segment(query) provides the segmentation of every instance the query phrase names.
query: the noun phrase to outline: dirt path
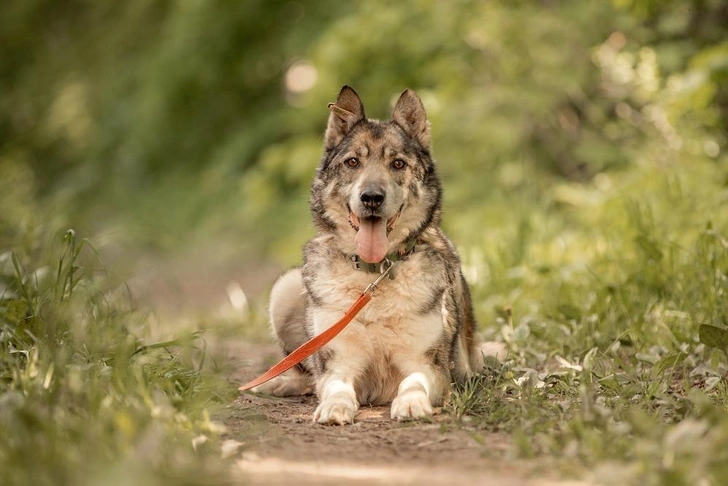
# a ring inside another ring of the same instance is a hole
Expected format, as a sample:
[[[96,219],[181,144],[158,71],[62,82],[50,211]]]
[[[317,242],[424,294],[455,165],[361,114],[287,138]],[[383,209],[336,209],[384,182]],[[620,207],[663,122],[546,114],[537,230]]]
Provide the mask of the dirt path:
[[[255,484],[357,484],[402,484],[535,486],[587,484],[580,482],[558,482],[553,474],[538,473],[541,465],[507,458],[510,442],[506,435],[493,433],[482,435],[462,424],[456,424],[446,412],[439,408],[430,421],[401,423],[390,420],[388,407],[362,407],[353,425],[340,427],[314,424],[311,419],[316,403],[315,397],[274,398],[243,394],[231,406],[223,422],[227,429],[227,438],[245,442],[242,458],[237,464],[244,476]],[[253,377],[279,355],[275,346],[263,346],[238,342],[235,353],[243,365],[234,376],[241,383]]]
[[[437,410],[431,421],[400,423],[390,420],[388,407],[365,407],[360,410],[352,426],[320,426],[311,421],[316,399],[310,396],[285,399],[243,394],[236,399],[222,415],[214,417],[228,429],[224,438],[244,443],[236,466],[241,482],[264,485],[289,484],[352,484],[530,486],[574,486],[588,483],[558,481],[556,473],[544,463],[520,461],[509,457],[510,439],[506,434],[484,434],[455,421],[443,410]],[[178,316],[170,322],[179,322],[185,315],[202,312],[219,312],[221,306],[229,306],[227,286],[233,281],[251,298],[258,300],[279,270],[275,265],[262,265],[255,271],[192,259],[184,262],[146,262],[131,284],[134,294],[143,297],[163,314]],[[230,379],[242,384],[268,368],[280,357],[277,345],[227,339],[211,345],[216,356],[226,356],[234,372]]]

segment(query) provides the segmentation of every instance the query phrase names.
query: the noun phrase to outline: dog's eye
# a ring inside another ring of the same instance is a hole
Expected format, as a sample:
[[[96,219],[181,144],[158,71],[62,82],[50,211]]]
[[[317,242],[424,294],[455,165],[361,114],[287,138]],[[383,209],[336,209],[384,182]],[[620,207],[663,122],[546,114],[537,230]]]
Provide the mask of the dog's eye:
[[[344,163],[350,168],[354,168],[358,167],[360,163],[358,158],[354,157],[353,157],[346,159]]]
[[[406,162],[401,159],[396,159],[392,162],[391,167],[396,170],[401,170],[405,168],[406,166]]]

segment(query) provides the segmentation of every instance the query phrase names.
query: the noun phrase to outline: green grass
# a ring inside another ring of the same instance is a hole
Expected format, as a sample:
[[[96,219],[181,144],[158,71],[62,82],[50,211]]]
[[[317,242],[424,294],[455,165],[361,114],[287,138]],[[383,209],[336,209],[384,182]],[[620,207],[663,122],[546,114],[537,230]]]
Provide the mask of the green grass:
[[[513,439],[508,457],[536,458],[536,464],[554,465],[568,475],[585,476],[603,484],[715,484],[728,475],[728,226],[725,167],[714,160],[691,157],[691,163],[646,164],[587,183],[559,181],[497,192],[484,204],[445,213],[446,227],[460,248],[484,339],[505,342],[510,352],[505,362],[489,361],[483,373],[454,391],[447,407],[454,420],[481,437],[488,431],[506,433]],[[251,302],[248,327],[229,319],[199,316],[198,326],[187,325],[172,338],[157,341],[148,310],[136,306],[124,284],[105,268],[93,247],[71,231],[56,233],[51,224],[23,233],[0,258],[0,465],[6,484],[121,484],[214,483],[230,479],[229,459],[221,458],[221,427],[209,419],[221,405],[230,403],[236,392],[205,347],[209,336],[260,338],[265,329],[261,302]],[[483,222],[474,233],[472,221]]]
[[[512,436],[509,457],[537,458],[536,464],[556,465],[565,475],[585,476],[603,484],[715,484],[728,475],[728,228],[723,165],[694,157],[691,164],[646,165],[591,183],[563,182],[496,195],[486,204],[445,214],[448,230],[460,247],[484,338],[504,342],[510,351],[504,363],[490,360],[484,372],[453,392],[447,411],[477,436],[491,430]],[[193,329],[161,341],[156,340],[148,310],[137,307],[124,284],[105,268],[93,247],[72,231],[56,234],[47,225],[20,237],[0,258],[0,465],[6,484],[123,484],[212,483],[230,480],[229,459],[221,458],[221,428],[209,416],[237,393],[206,348],[207,334]],[[260,303],[252,302],[248,326],[200,315],[198,329],[228,337],[258,337],[265,329]],[[484,221],[482,232],[473,232],[471,221]]]
[[[345,81],[360,89],[371,117],[390,113],[389,97],[408,86],[417,90],[427,108],[445,193],[444,224],[462,256],[483,338],[506,343],[510,355],[455,391],[447,409],[477,436],[493,429],[513,437],[511,453],[609,484],[720,484],[728,475],[728,177],[726,96],[728,56],[721,1],[615,0],[611,2],[456,2],[364,2],[335,9],[333,3],[260,2],[256,8],[210,1],[166,9],[155,2],[87,2],[82,11],[48,1],[6,2],[0,8],[3,46],[9,46],[0,75],[0,247],[0,484],[133,484],[222,482],[230,470],[220,456],[220,428],[208,418],[236,395],[211,349],[214,340],[265,339],[265,303],[252,300],[245,314],[184,311],[173,318],[138,306],[112,268],[105,267],[89,242],[64,229],[75,227],[113,261],[172,260],[258,271],[263,257],[285,266],[300,263],[300,248],[313,231],[308,210],[308,186],[320,156],[327,104]],[[282,81],[294,61],[311,61],[319,79],[309,92],[295,94]]]
[[[489,361],[483,373],[454,391],[446,410],[476,436],[494,430],[513,438],[508,457],[536,458],[536,463],[606,484],[682,485],[718,484],[728,473],[728,219],[724,163],[711,159],[677,153],[669,164],[647,163],[585,183],[537,180],[512,191],[496,190],[484,203],[456,211],[446,206],[445,225],[461,251],[484,339],[505,342],[510,353],[504,362]],[[6,484],[120,484],[215,483],[230,479],[229,459],[221,458],[221,427],[209,419],[221,405],[231,403],[236,391],[205,346],[209,336],[259,339],[265,331],[262,302],[251,302],[247,326],[240,326],[237,319],[201,316],[170,339],[156,340],[150,311],[136,306],[124,284],[104,267],[94,248],[71,231],[58,233],[50,223],[22,231],[0,258],[0,465]]]
[[[718,163],[695,160],[692,165],[678,163],[666,168],[654,165],[611,176],[610,186],[559,184],[533,198],[525,195],[511,225],[500,223],[485,234],[486,242],[464,252],[479,316],[487,338],[507,343],[510,355],[504,363],[493,363],[480,375],[454,392],[448,409],[457,418],[469,417],[466,424],[484,430],[505,430],[514,436],[513,454],[524,457],[546,457],[571,473],[588,476],[603,484],[719,484],[728,474],[728,387],[726,383],[728,340],[728,224],[724,170]]]
[[[12,250],[0,255],[0,465],[4,484],[196,484],[222,481],[228,475],[220,457],[219,439],[223,429],[210,420],[210,411],[233,399],[233,387],[220,379],[221,372],[206,362],[205,340],[197,332],[161,343],[149,340],[150,326],[146,311],[135,308],[125,288],[104,270],[90,244],[70,230],[62,238],[54,238],[47,252],[40,244],[33,253]]]

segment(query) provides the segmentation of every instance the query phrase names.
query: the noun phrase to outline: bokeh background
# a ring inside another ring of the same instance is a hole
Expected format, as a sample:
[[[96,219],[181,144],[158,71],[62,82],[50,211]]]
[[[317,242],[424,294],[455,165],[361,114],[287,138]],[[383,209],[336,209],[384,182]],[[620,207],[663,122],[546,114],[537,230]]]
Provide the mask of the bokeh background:
[[[164,254],[203,247],[220,258],[254,262],[262,256],[284,266],[300,260],[299,247],[311,233],[307,209],[308,185],[320,156],[328,103],[344,83],[354,86],[363,97],[369,116],[387,118],[396,95],[408,86],[420,93],[432,122],[435,154],[445,181],[445,226],[459,243],[481,244],[490,228],[504,228],[516,220],[528,200],[571,204],[570,184],[607,188],[612,174],[624,174],[645,166],[662,172],[708,159],[716,168],[711,177],[725,178],[725,131],[728,120],[727,35],[728,7],[720,0],[576,2],[530,1],[285,2],[153,1],[102,2],[31,0],[4,2],[0,10],[0,236],[5,247],[50,220],[133,250]]]
[[[491,462],[528,457],[581,476],[593,473],[602,484],[722,484],[728,473],[728,5],[724,0],[440,0],[370,1],[76,0],[6,0],[0,3],[0,469],[7,484],[210,484],[228,481],[239,451],[266,439],[266,416],[235,407],[238,381],[263,367],[262,350],[271,350],[264,309],[267,290],[282,268],[300,263],[300,248],[313,233],[308,211],[308,188],[319,159],[329,103],[344,83],[358,89],[370,117],[387,118],[400,91],[411,87],[421,96],[432,124],[434,151],[445,188],[443,225],[461,253],[482,337],[508,347],[509,359],[455,393],[443,411],[455,427],[465,415]],[[489,447],[489,433],[507,437],[507,453]]]

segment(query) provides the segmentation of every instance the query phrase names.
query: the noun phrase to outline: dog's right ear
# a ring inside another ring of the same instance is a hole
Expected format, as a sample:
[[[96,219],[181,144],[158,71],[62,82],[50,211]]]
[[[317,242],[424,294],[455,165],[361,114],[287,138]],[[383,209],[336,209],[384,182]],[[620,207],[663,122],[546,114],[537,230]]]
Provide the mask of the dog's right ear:
[[[338,145],[341,141],[357,122],[365,118],[364,106],[357,93],[350,87],[345,85],[341,90],[335,103],[329,103],[328,107],[331,111],[329,116],[328,123],[325,134],[325,148],[328,150]]]

